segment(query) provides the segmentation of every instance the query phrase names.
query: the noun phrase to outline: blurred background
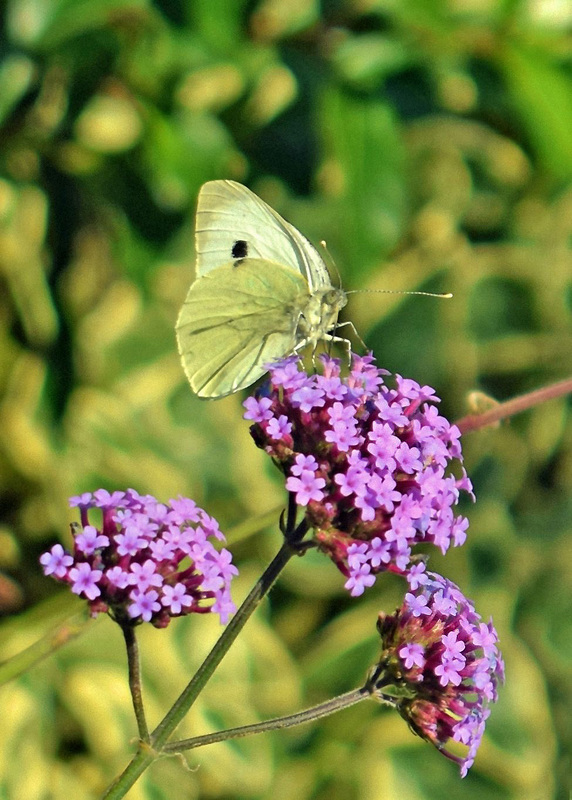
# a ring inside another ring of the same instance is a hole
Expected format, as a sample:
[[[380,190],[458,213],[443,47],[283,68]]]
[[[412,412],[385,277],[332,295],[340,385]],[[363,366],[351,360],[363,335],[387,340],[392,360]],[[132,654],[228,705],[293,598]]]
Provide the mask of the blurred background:
[[[162,499],[190,495],[219,520],[241,572],[233,591],[238,603],[279,547],[278,516],[286,495],[279,475],[251,442],[238,395],[209,403],[192,396],[176,354],[174,323],[193,276],[193,216],[197,190],[206,179],[231,178],[245,183],[315,242],[325,239],[346,288],[452,291],[449,301],[394,294],[353,294],[345,311],[383,367],[434,386],[450,419],[570,376],[572,365],[572,162],[571,5],[565,0],[115,0],[6,0],[0,9],[0,487],[3,516],[0,528],[1,798],[96,798],[126,763],[135,741],[121,634],[107,618],[87,622],[80,602],[40,572],[37,558],[56,541],[70,546],[68,496],[89,490],[134,488]],[[502,425],[464,436],[465,464],[478,492],[466,546],[443,557],[431,551],[431,567],[460,584],[485,619],[493,615],[506,661],[507,683],[492,714],[476,763],[466,779],[429,745],[414,737],[398,715],[366,702],[314,725],[204,748],[189,755],[189,770],[177,759],[159,761],[128,794],[133,798],[196,798],[332,800],[543,800],[568,798],[572,636],[572,423],[568,398],[546,403]],[[328,560],[310,554],[291,563],[217,672],[179,733],[187,736],[289,713],[359,685],[378,651],[375,628],[378,610],[393,611],[403,586],[386,576],[360,599],[349,600],[340,575]],[[150,725],[159,722],[221,630],[213,617],[177,620],[165,631],[139,629]]]

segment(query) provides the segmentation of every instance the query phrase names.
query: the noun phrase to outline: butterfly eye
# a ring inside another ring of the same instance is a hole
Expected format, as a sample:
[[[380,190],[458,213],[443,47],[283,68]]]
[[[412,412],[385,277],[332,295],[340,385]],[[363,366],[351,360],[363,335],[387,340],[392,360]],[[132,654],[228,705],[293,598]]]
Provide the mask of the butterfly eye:
[[[248,245],[247,241],[243,240],[237,240],[233,245],[231,253],[233,259],[240,259],[245,258],[248,254]]]

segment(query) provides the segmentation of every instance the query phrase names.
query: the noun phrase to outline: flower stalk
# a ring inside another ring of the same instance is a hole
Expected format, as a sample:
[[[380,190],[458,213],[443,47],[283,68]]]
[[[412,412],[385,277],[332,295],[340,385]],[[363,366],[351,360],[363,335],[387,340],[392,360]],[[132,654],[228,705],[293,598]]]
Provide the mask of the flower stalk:
[[[194,676],[162,721],[151,735],[151,747],[141,743],[138,751],[124,771],[109,788],[103,796],[105,800],[118,800],[123,797],[140,776],[164,749],[168,738],[187,713],[244,626],[261,601],[266,595],[292,556],[297,552],[292,544],[286,541],[230,621]]]
[[[240,738],[259,733],[283,729],[306,723],[312,722],[355,704],[366,698],[371,697],[371,691],[366,685],[304,710],[296,713],[249,725],[229,729],[166,744],[163,749],[163,753],[177,753],[217,742]]]
[[[139,651],[134,627],[132,623],[125,621],[120,624],[124,638],[126,647],[128,664],[128,677],[133,706],[138,728],[139,739],[143,742],[149,744],[150,738],[143,703]]]
[[[482,414],[469,414],[457,421],[456,425],[463,434],[494,424],[538,405],[549,400],[558,398],[572,393],[572,378],[570,378],[522,395],[500,404]]]
[[[290,559],[295,553],[290,544],[284,543],[275,557],[251,591],[225,629],[202,664],[163,720],[157,727],[152,735],[152,742],[155,748],[160,748],[174,729],[184,717],[210,678],[218,665],[260,602],[266,595]]]

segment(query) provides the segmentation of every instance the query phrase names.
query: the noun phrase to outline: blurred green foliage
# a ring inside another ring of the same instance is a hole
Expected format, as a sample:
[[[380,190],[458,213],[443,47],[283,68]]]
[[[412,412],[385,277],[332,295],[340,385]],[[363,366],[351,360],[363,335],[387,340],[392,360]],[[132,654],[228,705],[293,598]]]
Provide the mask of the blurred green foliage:
[[[347,312],[383,366],[435,386],[450,417],[466,414],[468,399],[487,404],[567,377],[572,368],[572,112],[570,6],[565,0],[242,0],[7,0],[0,9],[0,376],[0,486],[3,514],[0,530],[0,644],[4,679],[24,671],[2,687],[0,796],[16,800],[96,797],[126,762],[135,736],[119,633],[106,618],[84,627],[79,606],[38,570],[37,556],[56,539],[69,545],[67,496],[89,489],[134,487],[162,498],[188,494],[219,518],[242,572],[234,593],[239,602],[280,543],[276,520],[285,496],[281,482],[249,439],[238,396],[205,404],[191,395],[178,360],[172,327],[193,275],[193,207],[198,188],[207,179],[227,177],[246,183],[314,240],[326,239],[347,288],[453,291],[450,302],[398,295],[352,295]],[[572,426],[568,400],[548,402],[500,427],[464,436],[467,466],[477,490],[468,544],[443,558],[432,554],[431,565],[459,583],[485,618],[493,613],[507,664],[507,681],[473,770],[462,783],[455,768],[412,734],[398,716],[364,703],[308,728],[211,746],[189,756],[190,771],[177,759],[160,761],[131,792],[132,798],[272,798],[276,800],[431,800],[445,796],[463,800],[565,800],[569,765],[571,684]],[[349,601],[334,567],[314,553],[289,565],[276,590],[253,618],[179,733],[186,736],[293,711],[359,684],[376,652],[375,620],[379,609],[393,610],[401,588],[388,577],[359,600]],[[181,620],[164,631],[140,629],[149,723],[157,723],[219,633],[214,619]]]

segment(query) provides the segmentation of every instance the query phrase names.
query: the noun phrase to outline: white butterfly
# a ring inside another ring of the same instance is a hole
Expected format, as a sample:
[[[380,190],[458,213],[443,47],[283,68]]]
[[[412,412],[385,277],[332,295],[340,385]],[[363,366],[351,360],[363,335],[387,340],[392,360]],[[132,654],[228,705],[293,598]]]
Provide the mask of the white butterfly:
[[[196,279],[191,286],[176,325],[177,340],[183,366],[193,391],[201,397],[223,397],[251,384],[264,374],[266,365],[296,352],[308,344],[315,348],[320,340],[339,340],[328,332],[336,325],[339,310],[347,303],[346,292],[332,286],[326,265],[316,249],[301,233],[246,187],[234,181],[220,180],[205,183],[199,192],[196,219]]]

